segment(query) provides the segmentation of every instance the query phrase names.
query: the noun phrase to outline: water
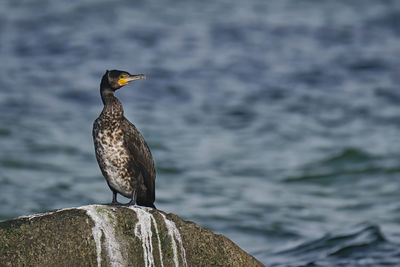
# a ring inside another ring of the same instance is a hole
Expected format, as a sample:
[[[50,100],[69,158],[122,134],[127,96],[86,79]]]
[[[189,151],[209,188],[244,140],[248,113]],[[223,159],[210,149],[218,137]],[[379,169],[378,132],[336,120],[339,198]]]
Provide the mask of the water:
[[[117,93],[125,108],[126,115],[142,132],[151,147],[157,166],[156,204],[159,209],[174,213],[227,236],[264,263],[273,266],[387,266],[400,264],[400,89],[400,1],[394,1],[220,1],[67,1],[8,1],[0,2],[0,208],[0,220],[55,209],[111,201],[112,196],[99,170],[94,155],[91,133],[92,123],[102,109],[98,86],[105,70],[116,68],[147,75],[148,80],[135,82]]]

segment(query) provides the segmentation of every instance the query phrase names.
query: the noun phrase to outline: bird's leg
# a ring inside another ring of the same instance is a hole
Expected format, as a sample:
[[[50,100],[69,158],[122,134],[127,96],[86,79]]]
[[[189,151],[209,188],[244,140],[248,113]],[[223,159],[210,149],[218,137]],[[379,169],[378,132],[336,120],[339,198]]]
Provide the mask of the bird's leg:
[[[136,190],[134,190],[134,191],[131,198],[130,202],[125,205],[127,206],[136,206],[136,202],[137,196]]]
[[[115,191],[113,191],[113,198],[111,204],[112,205],[119,205],[122,204],[117,201],[117,192]]]

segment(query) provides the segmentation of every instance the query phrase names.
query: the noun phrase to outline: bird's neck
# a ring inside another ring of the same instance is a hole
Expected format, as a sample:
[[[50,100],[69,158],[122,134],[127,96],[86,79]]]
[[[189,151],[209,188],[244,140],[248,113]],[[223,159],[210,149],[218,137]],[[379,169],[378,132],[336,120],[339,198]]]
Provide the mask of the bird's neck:
[[[114,99],[116,99],[115,95],[114,97],[115,90],[111,89],[111,87],[107,79],[106,75],[104,75],[101,81],[100,86],[100,92],[102,101],[104,105],[105,106],[113,103]]]
[[[104,106],[109,105],[113,103],[114,99],[116,99],[118,100],[115,96],[113,91],[111,89],[107,89],[101,88],[100,92],[101,94],[101,98],[104,105]]]
[[[101,90],[101,96],[104,106],[102,113],[103,116],[110,117],[114,119],[118,119],[123,117],[123,113],[124,113],[122,105],[120,101],[115,97],[114,92],[115,91],[109,90]]]

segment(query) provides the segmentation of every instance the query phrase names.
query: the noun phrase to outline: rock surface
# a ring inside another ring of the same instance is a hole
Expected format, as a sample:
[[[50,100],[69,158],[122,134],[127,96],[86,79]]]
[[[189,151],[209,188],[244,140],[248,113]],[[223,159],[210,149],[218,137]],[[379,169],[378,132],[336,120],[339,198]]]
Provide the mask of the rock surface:
[[[10,221],[0,222],[0,260],[1,266],[262,266],[264,265],[245,252],[227,238],[205,229],[192,222],[184,221],[177,216],[152,209],[139,207],[119,207],[103,205],[91,205],[76,208],[64,209],[41,214],[21,217]]]

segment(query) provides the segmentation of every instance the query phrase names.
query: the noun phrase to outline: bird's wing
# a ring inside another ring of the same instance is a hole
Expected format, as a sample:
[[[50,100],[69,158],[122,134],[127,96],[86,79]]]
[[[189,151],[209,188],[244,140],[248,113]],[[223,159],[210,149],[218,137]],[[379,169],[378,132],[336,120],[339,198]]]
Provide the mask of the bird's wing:
[[[155,199],[155,181],[156,177],[155,173],[154,162],[149,148],[146,142],[141,134],[131,122],[124,118],[122,123],[122,127],[124,134],[125,144],[133,158],[133,162],[132,162],[134,170],[133,172],[137,175],[142,174],[144,183],[147,189],[146,197],[145,201],[153,203]]]

